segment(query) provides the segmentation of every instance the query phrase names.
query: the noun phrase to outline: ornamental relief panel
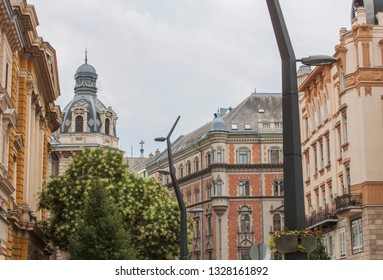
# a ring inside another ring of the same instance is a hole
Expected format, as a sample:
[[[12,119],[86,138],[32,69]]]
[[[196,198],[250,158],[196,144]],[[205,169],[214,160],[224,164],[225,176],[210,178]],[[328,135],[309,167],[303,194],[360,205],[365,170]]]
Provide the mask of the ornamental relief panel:
[[[348,88],[358,86],[356,85],[360,83],[381,84],[383,81],[383,70],[376,70],[378,69],[370,70],[360,69],[360,70],[353,74],[346,76],[345,81],[345,85],[346,89]]]

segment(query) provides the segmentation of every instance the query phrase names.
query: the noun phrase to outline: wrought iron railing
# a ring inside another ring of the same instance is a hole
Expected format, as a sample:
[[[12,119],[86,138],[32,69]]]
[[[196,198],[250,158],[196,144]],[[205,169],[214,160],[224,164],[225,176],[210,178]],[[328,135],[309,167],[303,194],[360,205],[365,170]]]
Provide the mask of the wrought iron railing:
[[[336,206],[336,211],[338,212],[352,208],[358,208],[362,207],[362,195],[361,193],[359,194],[345,194],[341,196],[335,198]]]
[[[313,214],[307,218],[306,219],[307,228],[315,225],[322,225],[328,221],[333,221],[337,219],[337,218],[336,214],[334,210],[326,209],[314,214]]]

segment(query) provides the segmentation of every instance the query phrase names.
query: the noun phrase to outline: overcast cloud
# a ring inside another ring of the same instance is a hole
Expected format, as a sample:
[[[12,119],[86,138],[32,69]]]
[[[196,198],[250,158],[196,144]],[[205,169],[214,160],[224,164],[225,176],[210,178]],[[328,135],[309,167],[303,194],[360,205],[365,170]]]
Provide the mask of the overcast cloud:
[[[107,106],[112,106],[118,115],[117,132],[120,139],[120,146],[130,157],[133,146],[133,156],[139,156],[140,140],[145,140],[145,156],[157,149],[165,150],[164,144],[154,142],[154,137],[166,135],[177,117],[182,115],[172,139],[189,132],[211,120],[218,107],[235,107],[255,90],[259,92],[281,92],[280,58],[265,0],[53,0],[26,0],[35,6],[39,21],[38,33],[56,49],[59,69],[61,96],[57,103],[63,108],[74,96],[74,72],[84,61],[84,48],[88,48],[88,63],[94,66],[98,74],[98,97]],[[351,0],[280,0],[296,56],[301,57],[316,54],[332,55],[338,40],[339,28],[344,27],[350,30],[350,18]]]

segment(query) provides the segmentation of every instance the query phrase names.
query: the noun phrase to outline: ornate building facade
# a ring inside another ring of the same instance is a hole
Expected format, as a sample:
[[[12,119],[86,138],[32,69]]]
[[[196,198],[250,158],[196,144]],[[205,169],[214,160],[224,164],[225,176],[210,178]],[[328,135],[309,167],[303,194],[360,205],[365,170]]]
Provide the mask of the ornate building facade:
[[[365,1],[353,1],[351,31],[343,27],[340,31],[340,42],[335,48],[335,56],[339,61],[332,66],[316,67],[300,86],[300,100],[303,170],[306,213],[309,227],[323,227],[327,252],[334,259],[383,259],[383,177],[381,160],[383,156],[382,142],[383,132],[383,1],[363,0]]]
[[[270,234],[276,230],[280,230],[283,224],[283,176],[282,153],[282,118],[281,105],[282,97],[278,94],[265,94],[253,93],[234,109],[220,109],[213,121],[176,140],[172,145],[177,178],[187,208],[194,220],[193,242],[190,254],[192,259],[249,259],[250,247],[256,243],[268,243]],[[170,176],[163,176],[158,173],[159,170],[169,168],[166,150],[159,155],[155,156],[147,165],[147,172],[149,177],[154,177],[161,181],[173,192]]]
[[[37,200],[42,187],[48,176],[48,153],[51,133],[60,127],[61,119],[61,112],[59,107],[54,103],[60,94],[56,57],[55,51],[50,44],[39,38],[36,29],[38,21],[34,7],[27,4],[25,0],[0,0],[0,136],[0,259],[47,259],[50,253],[49,247],[42,238],[42,233],[39,227],[39,221],[43,220],[45,213],[38,209]]]
[[[72,100],[63,110],[64,115],[62,125],[52,138],[51,151],[49,155],[50,159],[49,172],[51,176],[58,176],[65,172],[70,163],[72,154],[75,152],[85,148],[100,147],[107,147],[118,150],[119,148],[119,140],[116,133],[116,128],[117,116],[111,107],[106,107],[97,97],[97,90],[96,83],[98,76],[95,69],[92,65],[88,64],[87,53],[85,53],[85,63],[79,66],[74,76],[75,80],[75,86],[74,88],[75,94]]]

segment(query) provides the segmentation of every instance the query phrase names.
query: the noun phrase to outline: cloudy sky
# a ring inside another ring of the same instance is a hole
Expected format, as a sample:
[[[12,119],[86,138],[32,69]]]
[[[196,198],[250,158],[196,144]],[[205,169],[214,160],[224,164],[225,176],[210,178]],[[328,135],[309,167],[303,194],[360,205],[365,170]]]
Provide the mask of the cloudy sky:
[[[59,69],[61,95],[57,103],[63,108],[74,96],[74,72],[84,61],[84,49],[88,49],[88,63],[96,68],[98,75],[98,97],[107,106],[112,106],[118,115],[117,132],[120,139],[120,146],[128,155],[139,156],[140,141],[145,140],[145,156],[158,149],[162,150],[166,148],[164,143],[156,143],[153,139],[158,136],[166,136],[178,115],[182,116],[171,139],[187,133],[212,120],[213,114],[220,107],[235,107],[255,90],[259,92],[281,92],[281,81],[280,58],[265,0],[53,0],[26,0],[35,6],[39,21],[38,33],[56,49]],[[317,54],[332,55],[338,40],[339,28],[344,27],[350,30],[350,18],[351,0],[279,0],[297,58]]]

